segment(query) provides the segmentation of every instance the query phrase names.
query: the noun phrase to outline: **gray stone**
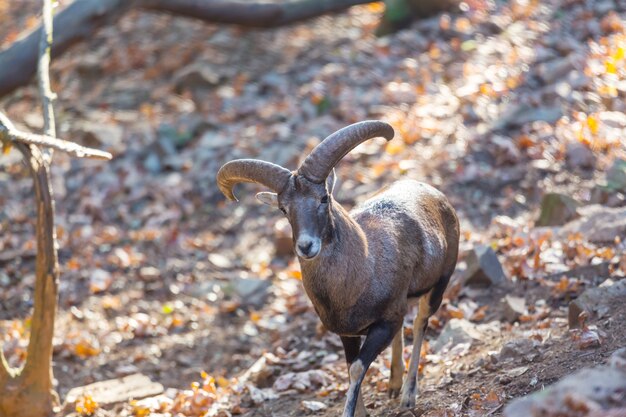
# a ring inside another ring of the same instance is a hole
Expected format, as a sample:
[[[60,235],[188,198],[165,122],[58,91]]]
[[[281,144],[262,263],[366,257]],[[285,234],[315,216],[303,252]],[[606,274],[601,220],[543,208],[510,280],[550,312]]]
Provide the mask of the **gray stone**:
[[[240,298],[242,305],[259,309],[264,305],[269,295],[268,290],[271,285],[270,281],[266,280],[246,278],[240,278],[233,281],[232,286],[237,296]],[[227,292],[225,287],[223,292]]]
[[[98,404],[109,404],[123,402],[131,398],[138,399],[162,393],[164,389],[162,385],[151,381],[149,377],[141,374],[135,374],[124,377],[111,380],[103,381],[84,386],[71,389],[67,395],[66,400],[68,404],[74,402],[81,397],[85,395],[90,395]]]
[[[606,187],[610,190],[617,191],[626,190],[626,161],[621,159],[616,159],[606,173]]]
[[[540,215],[535,225],[541,227],[548,226],[560,226],[578,217],[577,209],[580,205],[576,200],[569,196],[558,193],[548,193],[543,196],[541,203]]]
[[[520,127],[528,123],[536,121],[544,121],[550,123],[554,123],[563,116],[562,110],[558,107],[533,107],[527,104],[521,104],[519,105],[514,105],[500,117],[493,127],[496,129],[511,128]]]
[[[581,217],[568,223],[560,229],[559,234],[563,238],[576,233],[581,233],[588,241],[596,243],[613,243],[616,238],[626,239],[626,207],[620,207],[614,208],[597,205],[590,205],[579,209],[578,212]]]
[[[576,299],[570,302],[568,316],[569,328],[581,328],[579,316],[582,312],[586,312],[591,318],[602,318],[606,316],[610,313],[610,305],[618,299],[624,299],[626,296],[626,280],[615,282],[608,280],[598,287],[589,289],[585,291]]]
[[[603,366],[582,369],[562,379],[546,389],[512,401],[504,410],[504,417],[553,416],[562,416],[579,415],[576,410],[572,408],[578,405],[591,406],[598,416],[623,415],[622,413],[610,413],[610,410],[617,410],[626,406],[626,398],[624,394],[626,387],[626,369],[620,365],[625,363],[624,359],[625,349],[620,349],[614,353],[609,361],[609,366]]]
[[[476,340],[480,340],[482,336],[480,332],[476,328],[476,326],[467,320],[463,319],[451,319],[446,324],[437,339],[433,344],[433,348],[436,352],[440,351],[445,347],[453,347],[462,343],[471,343]]]
[[[593,152],[590,148],[579,142],[570,142],[566,147],[566,161],[568,168],[572,170],[580,168],[584,168],[587,169],[595,167],[596,158]]]
[[[503,315],[504,319],[510,322],[514,322],[518,320],[522,314],[526,314],[526,306],[524,298],[507,295],[503,298],[502,302],[503,306]]]
[[[530,339],[515,339],[505,343],[502,347],[497,359],[501,362],[509,361],[522,362],[531,362],[537,358],[540,354],[539,349],[539,344],[537,341]]]
[[[465,285],[476,286],[486,286],[493,285],[506,281],[506,276],[499,261],[495,252],[488,246],[480,245],[471,250],[466,258],[467,268],[464,275],[464,280]]]

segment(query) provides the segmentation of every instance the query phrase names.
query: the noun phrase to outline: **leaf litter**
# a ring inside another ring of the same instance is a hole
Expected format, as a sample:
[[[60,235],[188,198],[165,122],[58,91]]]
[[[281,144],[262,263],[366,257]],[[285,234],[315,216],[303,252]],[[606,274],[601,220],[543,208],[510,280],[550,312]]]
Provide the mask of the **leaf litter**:
[[[461,215],[463,235],[459,267],[441,310],[431,320],[420,366],[421,395],[416,410],[427,416],[502,415],[504,403],[550,383],[578,368],[603,362],[624,339],[624,305],[615,304],[610,317],[578,330],[567,330],[567,303],[610,276],[619,280],[625,273],[624,235],[617,234],[602,242],[588,240],[594,229],[563,234],[558,227],[535,227],[542,195],[547,191],[568,194],[584,205],[623,207],[625,188],[617,174],[624,156],[625,11],[619,3],[569,0],[495,2],[478,0],[464,3],[462,12],[435,16],[383,39],[373,36],[383,5],[354,7],[348,13],[271,31],[244,31],[160,15],[135,12],[52,64],[64,132],[114,152],[115,160],[105,166],[58,156],[54,174],[62,274],[60,304],[55,340],[55,372],[61,397],[72,387],[141,371],[168,388],[162,395],[102,408],[83,397],[67,411],[82,414],[192,416],[338,414],[347,388],[347,374],[338,338],[322,329],[301,287],[298,264],[286,253],[275,255],[277,214],[254,204],[252,190],[240,190],[241,204],[226,205],[213,183],[216,170],[228,159],[253,156],[293,167],[318,140],[345,124],[368,118],[381,118],[393,124],[398,138],[385,145],[378,141],[365,144],[344,159],[338,167],[337,199],[350,208],[380,187],[403,175],[421,179],[443,190]],[[0,253],[13,255],[0,261],[0,340],[9,365],[19,367],[26,355],[33,280],[31,187],[12,151],[0,159]],[[492,247],[508,278],[503,288],[473,289],[460,282],[467,252],[478,244]],[[366,377],[365,398],[370,415],[391,415],[394,405],[385,399],[390,358],[382,354]],[[451,319],[492,327],[474,342],[457,344],[441,354],[432,350],[434,342]],[[33,86],[1,102],[11,118],[34,130],[41,126]],[[6,7],[13,20],[0,28],[0,39],[9,44],[19,26],[37,12],[37,2],[27,1],[25,8]],[[520,339],[540,342],[534,354],[499,362],[497,354],[506,342]],[[505,321],[500,301],[508,294],[524,298],[527,309],[514,324]],[[199,66],[218,76],[188,84]],[[584,416],[599,412],[591,404],[571,404]],[[405,333],[411,339],[411,320],[407,319]]]

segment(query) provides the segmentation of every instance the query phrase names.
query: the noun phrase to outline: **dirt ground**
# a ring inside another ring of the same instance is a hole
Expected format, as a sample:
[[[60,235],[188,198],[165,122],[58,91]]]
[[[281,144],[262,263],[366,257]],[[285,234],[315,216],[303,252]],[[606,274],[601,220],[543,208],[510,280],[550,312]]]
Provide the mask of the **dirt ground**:
[[[135,11],[53,62],[52,71],[60,136],[113,152],[113,162],[77,161],[57,153],[53,169],[61,268],[60,304],[55,337],[54,376],[61,399],[74,387],[140,372],[163,385],[169,398],[199,395],[190,385],[211,376],[216,379],[215,410],[247,416],[340,415],[347,387],[347,374],[339,337],[323,330],[303,290],[295,258],[276,255],[274,234],[281,215],[254,202],[254,187],[240,186],[238,204],[226,204],[215,184],[215,173],[224,162],[243,157],[266,159],[293,169],[316,141],[349,123],[368,118],[387,119],[399,134],[388,146],[377,140],[360,147],[339,164],[337,200],[350,209],[382,186],[402,176],[417,178],[441,188],[458,211],[463,234],[459,267],[443,306],[428,328],[417,409],[400,415],[386,393],[389,351],[376,360],[366,378],[364,397],[370,416],[500,416],[510,400],[537,391],[580,368],[603,363],[612,352],[626,344],[626,305],[616,300],[605,318],[590,321],[603,336],[600,345],[583,349],[568,329],[567,306],[583,290],[623,276],[622,241],[590,242],[584,235],[562,237],[557,229],[534,227],[544,192],[556,191],[571,195],[584,205],[596,203],[594,193],[614,161],[624,157],[624,122],[608,123],[602,114],[624,111],[624,91],[607,91],[606,79],[622,81],[626,74],[607,65],[623,62],[625,8],[618,3],[553,0],[545,2],[468,2],[466,10],[421,21],[406,30],[382,39],[373,36],[382,6],[364,6],[289,27],[262,31],[210,25],[188,19]],[[0,157],[0,342],[11,365],[17,366],[24,360],[32,298],[34,254],[32,186],[15,150]],[[495,249],[508,279],[484,290],[462,286],[467,252],[483,243]],[[0,0],[0,45],[6,46],[25,28],[37,24],[38,1],[25,0],[17,4]],[[43,125],[34,84],[0,100],[0,108],[22,127],[35,131]],[[467,319],[482,336],[468,344],[437,352],[431,347],[451,318]],[[527,313],[515,323],[506,321],[502,300],[507,294],[525,298]],[[497,358],[506,341],[534,340],[532,353],[504,361]],[[100,406],[97,416],[143,415],[132,402]],[[281,376],[320,370],[319,380],[277,389]],[[565,271],[609,261],[609,273],[561,276]],[[601,204],[623,207],[623,190],[613,190]],[[265,357],[262,375],[244,377],[251,366]],[[321,401],[327,408],[317,412],[306,410],[303,401]],[[405,358],[410,354],[411,319],[407,317]],[[207,408],[190,408],[178,415],[200,416]],[[74,404],[65,404],[59,415],[76,414]],[[189,71],[201,74],[200,81],[184,75]]]

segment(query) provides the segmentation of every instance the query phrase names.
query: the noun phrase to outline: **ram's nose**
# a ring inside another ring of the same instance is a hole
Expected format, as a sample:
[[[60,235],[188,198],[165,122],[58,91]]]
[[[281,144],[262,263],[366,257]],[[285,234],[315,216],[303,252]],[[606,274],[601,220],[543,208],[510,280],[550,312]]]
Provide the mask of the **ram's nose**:
[[[307,235],[299,237],[296,243],[296,251],[298,255],[302,258],[307,259],[312,259],[318,255],[321,247],[320,239],[319,239]]]

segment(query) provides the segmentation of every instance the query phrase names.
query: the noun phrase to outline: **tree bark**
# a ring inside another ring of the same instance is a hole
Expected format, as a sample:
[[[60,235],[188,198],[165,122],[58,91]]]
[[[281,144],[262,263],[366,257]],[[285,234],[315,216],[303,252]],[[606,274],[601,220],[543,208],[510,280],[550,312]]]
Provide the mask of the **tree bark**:
[[[194,18],[213,23],[232,24],[249,27],[266,28],[272,28],[294,23],[325,14],[340,12],[354,5],[370,3],[375,0],[296,0],[259,3],[237,0],[139,0],[139,7],[149,10],[163,11],[178,15]]]
[[[2,365],[4,378],[0,375],[0,389],[3,393],[0,397],[0,417],[44,417],[53,415],[53,406],[58,402],[58,398],[52,386],[52,375],[51,371],[53,331],[57,304],[59,270],[58,265],[56,235],[54,224],[54,205],[49,174],[49,168],[41,151],[35,146],[16,142],[15,145],[22,154],[29,167],[34,181],[37,210],[37,247],[36,276],[34,296],[34,307],[26,363],[22,371],[9,369],[4,360]]]
[[[37,216],[36,234],[37,240],[36,276],[34,294],[34,306],[26,362],[21,372],[9,369],[3,356],[0,364],[3,370],[0,379],[3,394],[0,403],[0,415],[8,417],[43,417],[52,416],[54,406],[60,404],[52,383],[53,379],[52,361],[54,325],[58,301],[58,289],[59,271],[56,234],[54,223],[54,204],[49,170],[52,154],[43,152],[35,145],[19,142],[13,142],[28,164],[34,184]],[[49,72],[50,52],[52,41],[52,0],[43,0],[43,24],[39,50],[38,75],[44,118],[44,133],[52,138],[56,135],[53,105],[54,96],[50,88]],[[8,136],[12,130],[12,124],[2,115],[3,126],[2,133]]]
[[[286,2],[278,1],[274,3],[262,2],[257,3],[238,0],[76,0],[54,16],[54,25],[57,29],[52,49],[52,58],[59,56],[76,43],[90,38],[101,27],[117,20],[126,12],[134,7],[155,11],[159,11],[194,18],[213,23],[234,24],[249,27],[270,28],[293,23],[325,14],[341,11],[355,5],[373,2],[375,0],[291,0]],[[0,52],[0,97],[5,95],[29,83],[37,67],[37,47],[41,34],[41,26]]]

